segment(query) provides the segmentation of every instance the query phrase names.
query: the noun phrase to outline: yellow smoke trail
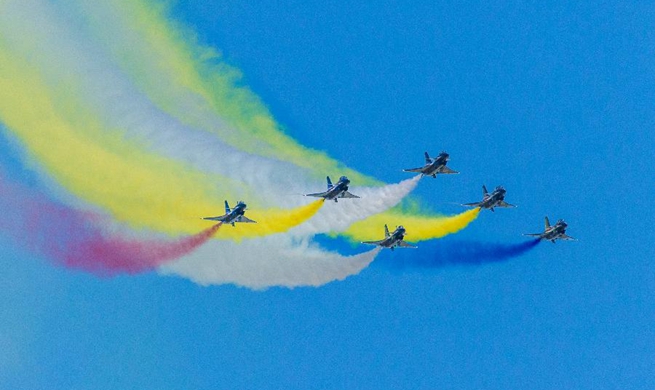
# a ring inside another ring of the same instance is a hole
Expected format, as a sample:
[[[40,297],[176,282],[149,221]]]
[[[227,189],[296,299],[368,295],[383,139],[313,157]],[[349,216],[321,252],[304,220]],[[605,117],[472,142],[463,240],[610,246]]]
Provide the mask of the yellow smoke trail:
[[[220,56],[215,50],[197,44],[194,34],[168,18],[169,6],[150,1],[126,0],[111,0],[107,2],[91,2],[85,1],[74,1],[73,11],[81,10],[89,28],[98,39],[98,45],[105,45],[116,63],[132,77],[132,81],[161,109],[187,125],[215,133],[223,141],[236,148],[250,153],[293,163],[320,177],[330,172],[345,174],[360,185],[380,185],[381,183],[349,168],[322,152],[304,147],[286,134],[256,94],[239,84],[241,76],[238,70],[220,62]],[[229,124],[231,128],[222,127],[196,113],[208,110]],[[191,96],[196,98],[193,102],[193,113],[187,104],[181,104]]]
[[[477,218],[480,210],[477,208],[452,216],[442,217],[412,216],[393,211],[372,216],[364,220],[355,223],[346,231],[341,234],[355,241],[376,240],[383,237],[383,228],[384,224],[388,224],[391,231],[396,225],[403,225],[407,231],[406,241],[415,242],[438,238],[460,231]]]
[[[247,212],[247,217],[258,222],[254,224],[248,223],[237,223],[234,229],[225,227],[215,236],[219,238],[229,238],[237,241],[244,238],[251,238],[264,236],[272,234],[285,232],[309,219],[316,214],[324,203],[324,199],[320,199],[309,204],[292,210],[272,209],[268,209],[264,211],[251,210]]]
[[[103,131],[91,112],[85,111],[83,104],[61,90],[49,88],[40,78],[38,72],[31,69],[28,62],[22,61],[0,41],[0,119],[22,142],[31,157],[35,158],[62,186],[78,197],[105,210],[118,221],[139,228],[147,228],[170,234],[194,234],[208,226],[199,217],[217,214],[217,210],[223,210],[223,199],[249,193],[239,182],[220,176],[203,174],[185,165],[143,151],[134,145],[127,144],[118,132]],[[263,210],[256,216],[261,222],[252,230],[240,229],[240,237],[259,236],[283,232],[313,216],[323,203],[318,201],[292,210]],[[235,239],[236,232],[217,236]]]

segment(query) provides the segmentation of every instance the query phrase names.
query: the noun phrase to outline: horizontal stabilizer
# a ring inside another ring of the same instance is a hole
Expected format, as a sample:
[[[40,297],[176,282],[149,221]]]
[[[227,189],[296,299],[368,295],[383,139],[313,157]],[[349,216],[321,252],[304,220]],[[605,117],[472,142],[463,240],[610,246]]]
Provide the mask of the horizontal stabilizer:
[[[398,242],[397,246],[403,248],[412,248],[414,249],[419,247],[406,243],[408,242],[403,241],[399,241],[401,242]]]
[[[257,222],[248,218],[243,215],[242,215],[238,217],[235,222],[248,223],[255,223]]]
[[[344,191],[337,197],[342,198],[360,198],[359,196],[352,194],[347,191]]]
[[[438,173],[445,174],[459,174],[459,172],[451,169],[448,167],[444,165],[439,169]]]

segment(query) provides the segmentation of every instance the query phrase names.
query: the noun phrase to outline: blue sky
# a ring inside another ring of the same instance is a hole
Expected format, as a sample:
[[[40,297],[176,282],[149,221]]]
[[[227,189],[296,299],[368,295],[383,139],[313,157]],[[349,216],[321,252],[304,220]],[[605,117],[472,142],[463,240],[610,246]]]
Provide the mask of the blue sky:
[[[291,135],[305,145],[324,151],[358,170],[391,183],[407,177],[400,169],[421,165],[423,152],[447,150],[459,175],[422,180],[414,194],[431,210],[452,213],[462,210],[452,202],[473,202],[481,197],[481,185],[504,185],[517,209],[484,212],[469,228],[443,242],[463,240],[497,243],[521,242],[521,233],[540,231],[544,215],[566,219],[577,242],[541,245],[518,259],[480,266],[397,270],[389,264],[406,256],[434,256],[441,241],[425,243],[413,254],[385,252],[361,274],[320,288],[272,289],[256,292],[234,286],[200,287],[184,279],[151,274],[105,278],[57,268],[0,240],[0,351],[0,387],[19,389],[339,388],[576,389],[643,388],[655,371],[655,318],[651,196],[655,175],[652,167],[655,88],[655,6],[648,4],[550,2],[546,4],[466,2],[455,5],[387,0],[374,5],[307,1],[252,2],[191,0],[174,8],[174,16],[197,31],[200,41],[220,49],[228,62],[243,71],[245,81],[262,99]]]

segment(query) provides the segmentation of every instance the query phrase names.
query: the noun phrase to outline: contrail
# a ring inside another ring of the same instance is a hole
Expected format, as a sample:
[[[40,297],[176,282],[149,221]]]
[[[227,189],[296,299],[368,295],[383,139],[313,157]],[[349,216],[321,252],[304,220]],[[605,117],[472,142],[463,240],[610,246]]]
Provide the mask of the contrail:
[[[401,270],[406,269],[422,269],[441,268],[453,266],[472,266],[505,261],[522,255],[539,245],[540,240],[532,240],[516,244],[485,243],[475,241],[443,240],[424,246],[421,253],[400,253],[393,257],[385,260],[381,265],[393,269]]]

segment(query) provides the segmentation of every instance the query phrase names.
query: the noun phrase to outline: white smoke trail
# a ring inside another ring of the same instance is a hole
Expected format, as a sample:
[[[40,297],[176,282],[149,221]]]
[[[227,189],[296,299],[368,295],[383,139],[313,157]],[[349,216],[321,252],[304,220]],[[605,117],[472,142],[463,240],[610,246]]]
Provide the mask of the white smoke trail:
[[[361,197],[359,199],[342,199],[338,203],[327,201],[321,210],[311,219],[303,224],[292,229],[287,233],[296,236],[333,232],[340,232],[346,230],[352,223],[387,210],[395,206],[416,187],[422,176],[418,175],[398,183],[375,188],[371,187],[354,187],[348,191]]]
[[[231,283],[255,289],[277,286],[291,287],[312,286],[317,287],[333,281],[342,280],[349,276],[357,274],[371,263],[380,251],[379,247],[361,254],[352,256],[343,256],[336,253],[327,252],[310,243],[306,240],[294,244],[289,241],[289,237],[277,236],[254,240],[245,240],[240,243],[214,241],[200,248],[196,253],[160,268],[159,272],[166,275],[177,275],[186,277],[199,284],[203,285]]]

